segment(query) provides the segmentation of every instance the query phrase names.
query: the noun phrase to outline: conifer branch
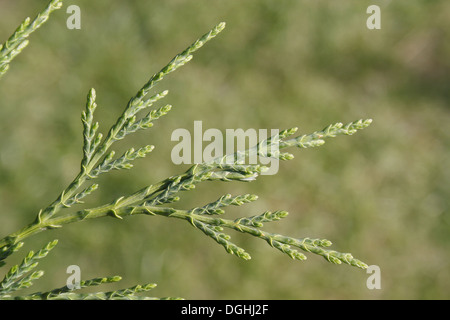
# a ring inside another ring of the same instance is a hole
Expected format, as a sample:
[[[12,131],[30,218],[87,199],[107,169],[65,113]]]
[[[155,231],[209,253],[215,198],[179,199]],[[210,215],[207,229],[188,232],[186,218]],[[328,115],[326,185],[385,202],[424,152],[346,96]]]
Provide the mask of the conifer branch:
[[[332,244],[328,239],[298,238],[269,232],[263,229],[266,223],[279,221],[289,216],[285,210],[268,211],[255,215],[244,216],[236,219],[225,219],[225,209],[230,206],[240,206],[256,201],[258,196],[250,194],[233,196],[228,193],[207,204],[187,209],[177,209],[166,206],[181,199],[182,192],[194,190],[198,184],[206,182],[252,182],[269,169],[261,164],[246,164],[246,159],[255,156],[270,158],[286,161],[294,158],[293,154],[279,150],[292,147],[305,148],[321,146],[327,139],[343,135],[351,135],[371,125],[372,119],[354,121],[345,125],[338,123],[330,125],[319,131],[294,137],[299,129],[291,128],[282,131],[245,150],[226,155],[204,163],[194,165],[185,172],[168,178],[97,207],[73,211],[65,210],[81,203],[99,187],[96,183],[88,185],[89,181],[113,170],[130,169],[136,159],[145,158],[155,147],[151,145],[138,148],[131,147],[118,158],[112,148],[115,143],[138,131],[151,128],[155,121],[170,113],[171,104],[148,110],[168,95],[167,89],[151,95],[151,91],[165,77],[190,61],[197,50],[220,33],[226,26],[222,21],[176,56],[158,72],[153,75],[129,101],[124,110],[104,136],[99,130],[99,123],[94,121],[94,113],[97,107],[95,89],[90,89],[81,119],[83,131],[83,145],[80,172],[50,205],[40,210],[32,223],[0,240],[0,267],[5,264],[5,259],[20,249],[23,240],[40,232],[62,227],[66,224],[104,217],[122,218],[139,214],[184,220],[223,247],[227,252],[245,260],[252,258],[248,252],[231,241],[231,236],[223,230],[234,231],[262,240],[275,249],[295,260],[305,261],[308,254],[315,254],[334,264],[346,264],[364,269],[368,265],[349,254],[329,249]],[[45,258],[56,244],[54,240],[35,254],[32,250],[20,264],[10,268],[0,283],[0,299],[48,300],[55,299],[117,299],[124,300],[147,299],[159,299],[140,295],[154,288],[155,284],[138,285],[128,288],[114,291],[91,293],[82,293],[66,286],[48,291],[13,297],[12,294],[21,289],[28,288],[44,274],[35,270],[39,260]],[[34,20],[27,18],[4,44],[0,45],[0,77],[7,71],[10,63],[28,43],[27,37],[42,25],[53,11],[60,8],[63,3],[59,0],[52,0]],[[80,282],[80,289],[116,282],[122,278],[116,276],[97,278]],[[147,109],[145,117],[139,114]]]
[[[42,12],[40,13],[32,20],[28,17],[22,22],[12,35],[8,38],[6,42],[0,45],[0,78],[8,71],[9,65],[14,58],[23,51],[23,49],[30,43],[27,39],[30,35],[32,33],[42,26],[48,19],[52,12],[62,7],[62,0],[52,0]]]

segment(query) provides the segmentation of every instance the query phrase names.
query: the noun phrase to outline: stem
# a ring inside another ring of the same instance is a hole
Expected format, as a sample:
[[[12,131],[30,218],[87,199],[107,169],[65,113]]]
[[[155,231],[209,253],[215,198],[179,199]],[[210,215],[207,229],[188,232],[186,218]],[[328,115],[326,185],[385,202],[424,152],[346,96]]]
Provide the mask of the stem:
[[[57,217],[52,218],[48,216],[45,220],[37,218],[34,222],[15,232],[5,237],[0,240],[0,249],[17,243],[35,234],[45,230],[58,228],[66,224],[89,219],[112,215],[120,218],[120,215],[114,213],[120,209],[120,214],[125,216],[124,208],[130,207],[146,199],[167,188],[174,178],[168,178],[156,184],[144,188],[127,197],[123,197],[108,204],[95,208],[82,210]],[[70,197],[65,195],[73,194],[74,190],[80,185],[80,181],[83,181],[83,177],[79,175],[58,199],[45,210],[56,212],[62,206],[63,200]],[[188,172],[175,177],[185,178],[189,176]],[[41,214],[37,216],[43,216]]]
[[[180,218],[191,221],[195,216],[185,211],[158,207],[136,206],[148,201],[164,190],[170,193],[171,183],[177,179],[181,182],[194,176],[200,176],[213,169],[214,164],[204,164],[194,165],[184,173],[164,180],[154,185],[144,188],[129,196],[120,198],[112,203],[96,208],[83,210],[53,218],[54,214],[62,208],[64,204],[89,177],[89,173],[93,168],[93,164],[101,157],[97,153],[84,171],[80,172],[74,180],[51,205],[39,213],[37,219],[32,223],[20,230],[7,236],[0,240],[0,249],[8,245],[13,245],[24,239],[41,231],[59,227],[65,224],[83,220],[111,215],[120,218],[124,216],[140,213],[163,215]],[[301,147],[309,147],[311,142],[319,142],[323,139],[343,134],[351,134],[371,124],[371,119],[355,121],[344,126],[339,123],[328,127],[321,131],[280,142],[279,149],[294,146]],[[272,234],[267,234],[256,228],[241,225],[235,222],[216,218],[195,215],[196,220],[209,224],[224,226],[238,231],[252,234],[261,238],[274,238]],[[107,138],[102,146],[108,145],[114,141]],[[255,152],[258,147],[254,147],[250,151]],[[115,132],[117,129],[109,132]]]

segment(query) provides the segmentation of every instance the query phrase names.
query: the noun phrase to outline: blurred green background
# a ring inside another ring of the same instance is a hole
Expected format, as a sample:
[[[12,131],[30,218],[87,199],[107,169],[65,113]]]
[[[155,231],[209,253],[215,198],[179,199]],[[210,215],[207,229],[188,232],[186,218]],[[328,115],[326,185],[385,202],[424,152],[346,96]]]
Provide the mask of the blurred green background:
[[[14,60],[0,84],[0,234],[1,238],[30,222],[40,208],[49,205],[78,172],[82,145],[80,114],[84,108],[86,95],[91,86],[97,90],[97,119],[105,133],[137,90],[170,59],[221,20],[227,22],[227,29],[195,55],[193,61],[164,80],[156,90],[171,90],[164,102],[175,106],[171,113],[157,122],[154,127],[120,143],[121,147],[155,144],[155,151],[131,170],[114,172],[99,179],[100,188],[85,206],[99,205],[185,170],[185,166],[174,166],[170,159],[172,131],[179,128],[193,129],[194,120],[203,120],[203,128],[299,128],[299,133],[311,133],[331,123],[373,118],[373,125],[353,136],[334,138],[318,149],[292,150],[296,159],[282,163],[278,175],[265,176],[252,183],[207,183],[184,195],[180,205],[186,208],[205,204],[226,193],[256,193],[260,198],[257,202],[227,211],[227,217],[251,216],[266,210],[286,210],[291,213],[287,219],[265,226],[268,231],[299,237],[318,237],[332,240],[334,250],[349,252],[366,263],[381,267],[381,290],[366,288],[367,272],[347,265],[336,266],[310,253],[306,262],[296,262],[259,240],[231,232],[232,240],[253,255],[247,262],[226,253],[222,247],[182,221],[142,216],[120,220],[102,219],[65,226],[62,230],[45,232],[28,239],[25,249],[10,261],[20,260],[28,249],[36,250],[55,237],[61,242],[40,265],[46,274],[31,291],[51,289],[65,285],[67,265],[80,265],[83,279],[121,274],[123,281],[100,289],[109,290],[150,282],[159,283],[152,296],[179,296],[190,299],[450,299],[449,130],[450,1],[323,1],[213,0],[95,1],[67,1],[31,39],[29,47]],[[48,2],[44,0],[0,0],[0,42],[4,42],[26,16],[34,17]],[[381,9],[381,30],[367,30],[367,6],[377,3]],[[81,30],[67,30],[67,6],[76,3],[81,9]]]

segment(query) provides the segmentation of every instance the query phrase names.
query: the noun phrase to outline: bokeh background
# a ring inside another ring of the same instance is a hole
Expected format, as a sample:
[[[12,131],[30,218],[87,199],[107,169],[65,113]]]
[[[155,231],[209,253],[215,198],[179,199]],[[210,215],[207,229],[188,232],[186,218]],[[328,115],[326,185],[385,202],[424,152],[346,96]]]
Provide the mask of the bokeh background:
[[[40,209],[51,203],[78,172],[82,145],[80,114],[84,108],[86,95],[91,86],[97,90],[97,119],[105,133],[137,90],[172,57],[220,21],[228,23],[225,31],[195,54],[193,61],[164,80],[156,90],[170,89],[170,95],[163,101],[175,107],[151,129],[121,142],[119,148],[155,144],[155,151],[131,170],[114,172],[99,179],[100,188],[86,203],[86,207],[99,205],[185,170],[186,166],[175,166],[170,159],[172,131],[179,128],[193,129],[193,121],[202,119],[204,128],[235,129],[289,128],[298,125],[300,133],[311,133],[331,123],[373,118],[373,125],[353,136],[334,138],[318,149],[292,150],[296,159],[282,163],[278,175],[265,176],[252,183],[207,183],[186,194],[178,205],[186,208],[205,204],[226,193],[254,193],[261,197],[257,202],[227,211],[227,217],[250,216],[266,210],[288,210],[289,218],[266,226],[269,231],[300,237],[318,237],[332,240],[334,248],[381,268],[381,290],[366,288],[367,272],[347,265],[336,266],[310,253],[306,262],[296,262],[259,240],[232,232],[232,239],[252,255],[251,261],[241,261],[185,222],[157,217],[137,216],[121,221],[107,218],[64,226],[62,230],[45,232],[28,239],[24,250],[9,261],[19,261],[28,249],[37,250],[48,241],[57,238],[60,245],[39,265],[47,273],[31,291],[51,289],[65,285],[67,266],[75,264],[81,267],[83,280],[100,276],[122,275],[123,281],[101,288],[111,290],[148,282],[159,283],[152,296],[176,296],[192,299],[450,299],[449,130],[450,1],[392,1],[214,0],[94,1],[67,1],[40,30],[32,35],[29,47],[15,59],[0,85],[0,231],[2,237],[29,223]],[[3,43],[25,17],[33,17],[47,4],[45,0],[0,0],[0,39]],[[381,7],[381,30],[366,29],[367,7],[373,3]],[[67,6],[77,4],[81,9],[81,30],[67,30]]]

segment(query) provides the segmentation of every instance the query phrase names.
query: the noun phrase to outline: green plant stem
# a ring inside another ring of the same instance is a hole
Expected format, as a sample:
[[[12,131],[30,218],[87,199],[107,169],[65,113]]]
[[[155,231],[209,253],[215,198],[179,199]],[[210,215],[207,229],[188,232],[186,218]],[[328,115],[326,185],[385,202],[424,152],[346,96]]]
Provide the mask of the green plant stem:
[[[65,224],[83,220],[87,218],[95,218],[110,215],[120,218],[132,214],[129,208],[134,208],[133,210],[138,211],[142,209],[135,209],[145,201],[150,204],[153,197],[154,199],[160,191],[168,195],[178,192],[183,182],[186,181],[189,183],[203,181],[209,179],[214,169],[221,168],[220,160],[219,163],[206,163],[194,165],[184,173],[166,179],[156,184],[144,188],[129,196],[122,197],[108,204],[96,208],[83,210],[53,218],[48,216],[45,220],[40,218],[40,213],[37,220],[22,229],[0,240],[0,249],[6,246],[10,246],[16,244],[24,239],[41,231],[60,227]],[[372,121],[370,119],[354,121],[344,126],[342,123],[331,125],[320,131],[283,141],[278,141],[280,149],[294,146],[302,148],[312,147],[326,143],[323,139],[334,137],[338,135],[350,135],[370,125]],[[47,210],[57,210],[64,206],[64,201],[67,201],[81,185],[88,177],[81,172],[74,181]],[[297,129],[294,128],[284,131],[280,134],[282,138],[292,135]],[[153,210],[154,214],[163,215],[169,212],[162,208],[162,210]],[[186,215],[178,216],[180,213],[174,213],[170,216],[186,219]],[[205,221],[203,217],[197,221],[199,221],[211,224],[210,220]],[[141,206],[138,208],[154,208],[151,206]],[[224,170],[217,173],[229,173]],[[253,146],[252,151],[258,149]]]
[[[109,204],[92,209],[78,211],[76,212],[44,220],[38,220],[7,236],[0,240],[0,249],[6,246],[10,246],[20,242],[30,236],[45,230],[58,228],[65,224],[83,220],[88,217],[93,218],[104,216],[112,213],[116,210],[120,208],[129,206],[142,201],[143,199],[152,195],[166,188],[173,178],[168,178],[157,184],[144,188],[133,194],[127,197],[123,197]],[[183,178],[187,176],[187,174],[182,174],[177,177]]]
[[[241,223],[241,219],[234,220],[224,219],[209,215],[197,214],[190,210],[183,210],[166,207],[152,206],[130,206],[118,201],[92,209],[78,211],[49,219],[40,225],[31,225],[15,234],[11,236],[18,241],[46,229],[50,228],[61,227],[66,224],[77,222],[85,220],[111,216],[122,219],[124,217],[139,214],[181,219],[187,221],[197,228],[205,225],[231,229],[242,233],[246,233],[258,238],[264,240],[272,246],[280,249],[285,252],[288,250],[293,251],[288,247],[292,245],[299,248],[307,252],[311,252],[322,256],[329,261],[333,263],[341,263],[341,261],[362,268],[368,267],[364,263],[354,258],[349,254],[339,252],[324,248],[331,245],[330,241],[322,239],[301,238],[297,239],[267,232],[256,227]],[[302,260],[307,258],[296,251],[291,257],[295,259]],[[0,242],[0,247],[6,244],[4,242]],[[132,200],[128,199],[127,203]]]
[[[322,256],[329,261],[333,263],[339,263],[343,262],[363,268],[367,266],[358,260],[354,259],[350,254],[340,253],[333,250],[324,249],[332,244],[329,241],[320,239],[318,240],[306,238],[297,239],[267,232],[255,227],[240,223],[240,220],[232,220],[220,218],[208,215],[196,214],[189,210],[183,210],[165,207],[149,206],[123,206],[119,203],[113,203],[108,205],[102,206],[97,208],[70,213],[60,217],[56,217],[48,220],[47,224],[41,227],[46,228],[57,225],[59,226],[88,219],[93,219],[102,217],[113,216],[117,218],[121,218],[132,215],[141,214],[156,216],[162,216],[170,218],[175,218],[187,221],[198,228],[202,225],[214,226],[231,229],[242,233],[246,233],[266,241],[272,246],[277,247],[288,246],[293,245],[307,252],[311,252]],[[35,226],[30,226],[30,229],[20,231],[22,232],[16,236],[22,239],[35,233],[41,231]],[[301,260],[307,259],[304,255],[297,253],[295,258]]]

